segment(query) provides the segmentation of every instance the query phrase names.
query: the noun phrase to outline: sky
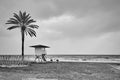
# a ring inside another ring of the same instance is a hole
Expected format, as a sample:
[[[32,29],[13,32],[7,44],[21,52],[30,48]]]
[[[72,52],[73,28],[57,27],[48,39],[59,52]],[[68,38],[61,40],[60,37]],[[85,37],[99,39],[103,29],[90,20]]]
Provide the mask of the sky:
[[[34,50],[35,49],[28,47],[33,45],[40,44],[50,46],[50,48],[46,50],[48,54],[80,54],[78,55],[85,54],[93,54],[98,55],[102,54],[109,55],[120,55],[120,0],[0,0],[0,54],[21,54],[21,34],[19,29],[9,30],[6,29],[12,25],[7,25],[5,24],[9,18],[13,17],[13,13],[17,13],[21,10],[23,12],[25,11],[31,15],[34,20],[36,20],[35,24],[39,25],[39,29],[34,30],[37,32],[37,37],[33,37],[27,36],[25,38],[25,54],[34,54]]]

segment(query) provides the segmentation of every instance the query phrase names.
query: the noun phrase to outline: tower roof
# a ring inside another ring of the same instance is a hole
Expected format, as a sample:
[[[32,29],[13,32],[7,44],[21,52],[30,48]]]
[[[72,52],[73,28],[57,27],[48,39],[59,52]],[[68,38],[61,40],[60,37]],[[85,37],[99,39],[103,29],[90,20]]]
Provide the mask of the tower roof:
[[[34,45],[29,47],[40,48],[51,48],[49,46],[41,45]]]

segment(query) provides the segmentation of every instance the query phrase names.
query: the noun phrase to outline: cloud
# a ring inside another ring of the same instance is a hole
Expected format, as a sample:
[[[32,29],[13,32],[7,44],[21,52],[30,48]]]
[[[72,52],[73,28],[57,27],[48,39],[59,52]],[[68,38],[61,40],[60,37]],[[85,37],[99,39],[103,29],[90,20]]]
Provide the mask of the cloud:
[[[59,16],[65,14],[69,14],[79,17],[83,17],[87,15],[91,15],[96,13],[97,12],[101,13],[102,12],[119,12],[119,5],[120,1],[118,0],[113,1],[113,0],[90,0],[92,1],[86,0],[75,0],[77,1],[69,0],[50,0],[48,1],[42,1],[42,3],[44,5],[41,5],[37,6],[39,10],[37,12],[39,17],[42,18],[48,18],[56,16]],[[38,1],[35,3],[40,4],[41,2],[41,1]]]
[[[118,48],[119,46],[118,44],[120,39],[119,36],[120,27],[119,21],[120,23],[120,8],[119,10],[120,4],[120,0],[69,0],[10,0],[12,1],[5,0],[1,0],[0,3],[0,16],[1,14],[0,23],[0,39],[2,44],[3,44],[5,48],[6,44],[2,43],[4,43],[10,44],[7,48],[12,46],[11,45],[12,43],[8,43],[9,38],[11,38],[11,42],[14,40],[17,41],[16,44],[17,47],[20,43],[20,40],[17,40],[22,37],[20,37],[20,33],[18,33],[18,30],[8,31],[5,29],[10,26],[4,24],[9,19],[9,17],[12,17],[14,12],[18,13],[19,10],[26,11],[31,14],[32,18],[36,20],[37,20],[37,24],[40,26],[38,30],[36,30],[37,34],[37,38],[34,38],[26,37],[26,46],[37,43],[49,43],[52,48],[53,49],[49,52],[63,52],[63,53],[67,52],[84,53],[97,52],[99,53],[103,51],[103,53],[106,52],[119,52]],[[14,44],[13,48],[14,47],[16,49]],[[3,49],[1,46],[0,48]],[[29,49],[25,49],[28,50],[29,52]]]
[[[93,37],[97,36],[101,36],[108,33],[112,32],[116,32],[120,31],[119,23],[120,19],[119,16],[114,15],[116,14],[105,12],[101,13],[97,13],[93,15],[89,15],[84,17],[79,18],[68,14],[65,14],[57,17],[53,17],[49,19],[45,20],[42,20],[37,23],[39,26],[40,24],[40,31],[38,32],[45,32],[42,34],[48,38],[53,37],[58,37],[58,36],[62,38],[62,39],[65,38],[77,38],[86,37],[95,36]],[[43,34],[46,33],[45,35]]]
[[[0,3],[1,8],[0,9],[6,13],[12,14],[10,13],[13,12],[17,12],[19,10],[26,11],[31,13],[31,15],[35,16],[37,18],[42,18],[42,19],[46,18],[50,18],[56,16],[58,16],[68,13],[75,16],[84,17],[84,16],[93,14],[97,12],[104,12],[119,11],[119,5],[120,1],[118,0],[91,0],[92,1],[86,0],[75,0],[77,1],[69,0],[43,0],[45,1],[41,0],[19,0],[21,1],[17,0],[10,0],[12,1],[5,0],[1,0]]]

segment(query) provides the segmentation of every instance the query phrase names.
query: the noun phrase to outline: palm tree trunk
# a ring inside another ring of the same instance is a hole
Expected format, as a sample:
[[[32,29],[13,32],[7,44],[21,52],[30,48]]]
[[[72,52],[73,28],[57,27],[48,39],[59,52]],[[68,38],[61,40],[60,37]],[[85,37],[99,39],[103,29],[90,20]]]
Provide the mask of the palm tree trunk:
[[[24,60],[24,39],[25,37],[24,32],[25,31],[21,30],[22,38],[22,60]]]

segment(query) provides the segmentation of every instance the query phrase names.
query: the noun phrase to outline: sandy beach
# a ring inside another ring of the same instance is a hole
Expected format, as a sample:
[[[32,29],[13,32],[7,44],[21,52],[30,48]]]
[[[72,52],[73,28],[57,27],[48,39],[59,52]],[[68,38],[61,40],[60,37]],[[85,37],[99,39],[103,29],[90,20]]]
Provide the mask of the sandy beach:
[[[60,62],[58,63],[33,63],[29,66],[28,67],[6,68],[4,67],[0,68],[0,80],[120,80],[120,70],[115,68],[115,67],[112,66],[117,65],[117,64],[100,63],[88,63],[72,62]]]

